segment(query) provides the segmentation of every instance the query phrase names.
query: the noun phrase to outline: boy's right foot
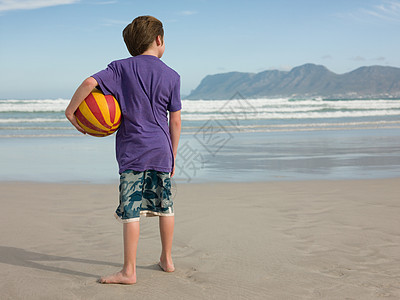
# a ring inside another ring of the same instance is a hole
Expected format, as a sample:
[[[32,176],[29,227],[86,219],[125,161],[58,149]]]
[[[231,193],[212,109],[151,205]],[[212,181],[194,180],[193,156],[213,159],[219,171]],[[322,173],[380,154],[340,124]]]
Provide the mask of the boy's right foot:
[[[127,275],[122,271],[119,272],[108,276],[101,277],[98,281],[99,283],[106,284],[135,284],[136,282],[136,274],[134,274],[130,276]]]

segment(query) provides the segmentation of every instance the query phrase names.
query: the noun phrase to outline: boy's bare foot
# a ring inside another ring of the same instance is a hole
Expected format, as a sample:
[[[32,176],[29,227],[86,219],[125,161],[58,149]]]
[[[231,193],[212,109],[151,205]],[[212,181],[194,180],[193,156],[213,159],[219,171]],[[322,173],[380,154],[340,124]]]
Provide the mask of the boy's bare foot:
[[[173,262],[172,264],[172,260],[171,263],[163,263],[160,259],[160,262],[158,264],[161,269],[165,272],[174,272],[175,268]]]
[[[119,272],[108,276],[101,277],[98,281],[99,283],[106,284],[135,284],[136,282],[136,274],[134,274],[130,276],[127,275],[122,271]]]

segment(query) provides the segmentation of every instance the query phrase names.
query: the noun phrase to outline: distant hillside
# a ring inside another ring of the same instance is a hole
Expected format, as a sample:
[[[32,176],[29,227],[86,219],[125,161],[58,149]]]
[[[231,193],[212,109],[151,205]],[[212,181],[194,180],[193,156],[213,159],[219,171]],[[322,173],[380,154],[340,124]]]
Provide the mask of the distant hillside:
[[[400,68],[380,66],[361,67],[353,71],[340,75],[332,72],[322,65],[306,64],[294,68],[290,71],[269,70],[258,73],[249,73],[233,72],[206,76],[201,82],[199,86],[188,95],[185,99],[228,99],[238,92],[247,98],[251,98],[272,97],[270,98],[282,97],[301,98],[306,97],[343,98],[354,99],[359,98],[400,97]]]

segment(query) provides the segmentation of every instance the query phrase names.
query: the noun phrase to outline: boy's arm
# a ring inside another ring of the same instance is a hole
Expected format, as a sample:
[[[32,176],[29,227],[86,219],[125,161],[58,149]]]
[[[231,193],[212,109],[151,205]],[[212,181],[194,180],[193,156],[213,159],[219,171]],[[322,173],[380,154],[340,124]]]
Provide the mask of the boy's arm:
[[[77,122],[75,115],[75,112],[79,106],[90,93],[98,84],[96,80],[92,77],[88,77],[90,78],[85,79],[75,92],[68,106],[65,111],[65,115],[70,122],[74,125],[77,130],[84,134],[86,133],[83,128],[81,128]]]
[[[172,146],[174,158],[175,161],[176,159],[181,130],[181,110],[173,112],[169,112],[169,128]],[[172,178],[175,172],[175,163],[174,166],[173,170],[171,174]]]

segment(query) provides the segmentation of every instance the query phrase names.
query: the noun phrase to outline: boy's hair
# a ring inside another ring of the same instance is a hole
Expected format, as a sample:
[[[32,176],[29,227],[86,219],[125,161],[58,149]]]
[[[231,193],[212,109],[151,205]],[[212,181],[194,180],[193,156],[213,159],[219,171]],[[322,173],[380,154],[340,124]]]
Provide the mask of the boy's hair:
[[[163,42],[164,31],[162,22],[154,17],[150,16],[139,16],[132,21],[132,23],[128,24],[123,31],[123,38],[128,50],[132,56],[140,55],[147,50],[157,37],[157,36],[161,36],[161,41]]]

